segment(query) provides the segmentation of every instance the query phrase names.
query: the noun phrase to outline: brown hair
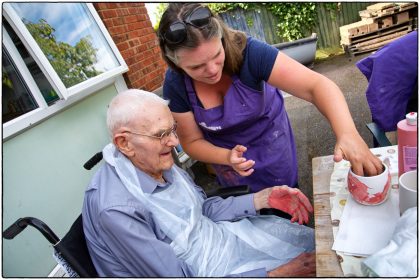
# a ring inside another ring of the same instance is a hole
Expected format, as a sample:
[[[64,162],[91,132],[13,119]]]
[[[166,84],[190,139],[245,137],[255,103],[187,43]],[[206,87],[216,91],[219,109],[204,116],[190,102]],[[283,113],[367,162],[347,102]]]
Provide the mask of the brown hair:
[[[176,51],[182,48],[188,48],[193,49],[199,46],[202,41],[209,40],[217,36],[221,38],[225,53],[224,72],[231,74],[238,73],[242,64],[243,58],[243,51],[246,45],[246,37],[245,33],[229,28],[219,17],[212,14],[212,17],[209,24],[205,27],[200,29],[186,24],[187,33],[187,37],[182,43],[174,45],[169,43],[163,38],[166,31],[172,23],[178,20],[183,20],[194,10],[203,5],[196,3],[170,3],[162,16],[158,31],[159,43],[164,59],[168,65],[171,68],[178,72],[183,73],[183,70],[177,66],[177,62]]]

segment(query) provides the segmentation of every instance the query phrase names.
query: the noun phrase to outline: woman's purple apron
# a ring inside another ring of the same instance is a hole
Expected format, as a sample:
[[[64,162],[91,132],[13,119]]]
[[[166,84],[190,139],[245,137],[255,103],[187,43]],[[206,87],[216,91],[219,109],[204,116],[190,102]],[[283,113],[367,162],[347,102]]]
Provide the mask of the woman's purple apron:
[[[292,131],[284,105],[284,100],[280,91],[267,83],[262,81],[263,91],[255,90],[243,84],[236,75],[232,77],[232,84],[224,98],[224,104],[207,110],[200,106],[191,79],[186,76],[184,80],[189,98],[196,121],[203,133],[205,139],[214,145],[225,148],[230,150],[238,144],[244,145],[247,149],[244,157],[255,161],[254,172],[250,176],[242,177],[228,165],[213,164],[220,184],[224,186],[248,185],[254,193],[264,188],[278,185],[287,185],[293,187],[297,185],[297,165],[296,150]]]

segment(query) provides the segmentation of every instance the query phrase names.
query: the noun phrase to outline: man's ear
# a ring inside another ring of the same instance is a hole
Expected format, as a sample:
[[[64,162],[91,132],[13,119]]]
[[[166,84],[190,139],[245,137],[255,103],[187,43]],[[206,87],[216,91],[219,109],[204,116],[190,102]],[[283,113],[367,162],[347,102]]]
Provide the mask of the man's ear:
[[[118,133],[114,135],[114,143],[118,150],[128,157],[129,157],[133,156],[134,152],[131,144],[128,140],[127,138],[127,134],[125,133]]]

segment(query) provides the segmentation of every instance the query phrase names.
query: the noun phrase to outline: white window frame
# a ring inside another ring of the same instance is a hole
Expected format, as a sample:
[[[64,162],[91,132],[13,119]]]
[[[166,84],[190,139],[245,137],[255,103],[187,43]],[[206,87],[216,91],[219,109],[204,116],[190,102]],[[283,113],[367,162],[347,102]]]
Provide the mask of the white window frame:
[[[3,124],[3,141],[7,139],[62,110],[70,105],[107,86],[114,83],[118,92],[126,88],[122,74],[128,71],[128,67],[95,9],[92,3],[79,3],[85,4],[105,38],[117,60],[120,66],[68,88],[67,89],[34,39],[10,3],[3,3],[3,15],[16,33],[47,79],[61,99],[50,106],[47,105],[33,78],[8,34],[3,27],[3,43],[31,92],[40,107]]]

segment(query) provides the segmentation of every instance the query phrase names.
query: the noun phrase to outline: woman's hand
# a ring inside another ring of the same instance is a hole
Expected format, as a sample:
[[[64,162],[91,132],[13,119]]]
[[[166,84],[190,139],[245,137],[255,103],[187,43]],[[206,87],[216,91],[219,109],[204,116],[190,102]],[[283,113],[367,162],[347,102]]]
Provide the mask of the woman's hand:
[[[243,154],[248,149],[244,146],[240,145],[236,145],[231,151],[229,157],[229,162],[232,167],[239,175],[243,176],[247,176],[251,175],[254,171],[253,167],[255,163],[255,161],[251,160],[247,160],[244,156],[243,158]]]
[[[291,221],[292,223],[297,221],[299,224],[308,223],[309,219],[309,213],[313,212],[312,206],[309,200],[300,190],[295,188],[291,188],[287,186],[276,186],[271,188],[267,188],[261,191],[254,194],[254,204],[257,211],[263,208],[273,208],[278,209],[291,215],[292,217]]]
[[[335,146],[334,153],[334,161],[337,162],[341,161],[343,159],[350,161],[352,170],[354,173],[360,176],[373,176],[382,173],[383,170],[382,161],[371,152],[366,144],[358,133],[353,134],[349,134],[341,135],[337,142]]]

